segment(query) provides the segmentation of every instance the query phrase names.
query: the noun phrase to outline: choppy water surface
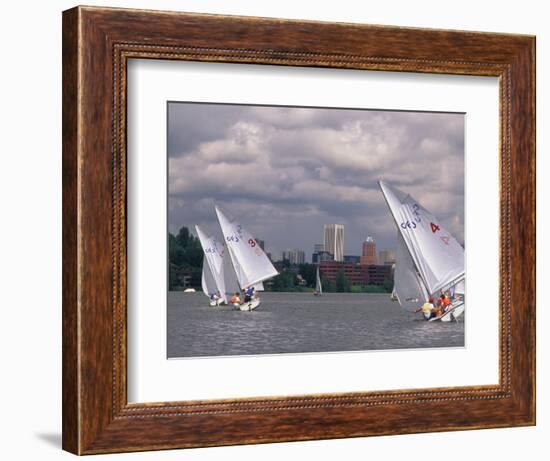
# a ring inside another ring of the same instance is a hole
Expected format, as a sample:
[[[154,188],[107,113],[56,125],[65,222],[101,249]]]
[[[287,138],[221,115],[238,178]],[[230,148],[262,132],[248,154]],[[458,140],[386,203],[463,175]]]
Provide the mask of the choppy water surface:
[[[209,306],[207,298],[201,293],[169,292],[168,297],[168,322],[167,349],[169,358],[214,356],[346,351],[464,346],[464,316],[457,322],[427,322],[418,314],[408,314],[386,295],[372,294],[328,294],[318,297],[304,293],[262,293],[262,303],[257,310],[250,312],[236,311],[227,306],[215,308]]]

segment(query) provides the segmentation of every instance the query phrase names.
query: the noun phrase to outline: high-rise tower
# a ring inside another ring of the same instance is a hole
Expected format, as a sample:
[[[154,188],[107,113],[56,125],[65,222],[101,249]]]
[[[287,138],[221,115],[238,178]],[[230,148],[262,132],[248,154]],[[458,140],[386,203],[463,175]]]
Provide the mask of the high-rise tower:
[[[362,248],[362,255],[359,262],[363,265],[375,265],[379,262],[377,260],[376,245],[373,238],[369,236],[363,243]]]
[[[324,224],[324,250],[334,255],[334,261],[344,261],[344,224]]]

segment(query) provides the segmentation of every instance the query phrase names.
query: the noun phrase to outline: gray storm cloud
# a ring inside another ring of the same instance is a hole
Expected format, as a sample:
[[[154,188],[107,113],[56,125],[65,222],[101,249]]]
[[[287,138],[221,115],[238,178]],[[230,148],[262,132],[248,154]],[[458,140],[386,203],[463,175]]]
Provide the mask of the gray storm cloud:
[[[409,193],[441,220],[460,242],[464,240],[464,115],[451,113],[397,112],[368,110],[272,107],[170,102],[168,108],[169,207],[169,230],[174,233],[182,226],[202,225],[211,233],[218,232],[213,211],[214,203],[220,205],[228,215],[237,218],[258,238],[265,239],[268,249],[277,253],[287,248],[300,248],[310,255],[314,244],[322,241],[322,224],[342,222],[345,226],[345,254],[360,254],[362,242],[368,234],[375,238],[378,249],[394,249],[396,230],[377,183],[380,178]]]

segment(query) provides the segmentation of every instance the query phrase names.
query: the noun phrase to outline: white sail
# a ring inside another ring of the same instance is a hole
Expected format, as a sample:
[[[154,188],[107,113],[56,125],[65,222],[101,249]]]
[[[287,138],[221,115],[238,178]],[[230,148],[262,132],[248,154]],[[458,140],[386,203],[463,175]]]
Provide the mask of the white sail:
[[[254,285],[254,290],[257,291],[264,291],[264,287],[263,282],[260,282]]]
[[[464,249],[446,229],[442,226],[437,218],[424,208],[411,196],[380,180],[380,186],[407,249],[414,263],[416,270],[429,294],[436,294],[441,290],[464,279]]]
[[[219,290],[206,258],[205,256],[203,259],[203,267],[201,281],[201,286],[204,294],[208,297],[212,294],[216,294]]]
[[[398,231],[397,240],[396,262],[394,273],[394,288],[393,292],[397,298],[398,302],[405,310],[413,312],[428,299],[429,296],[423,283],[417,271],[414,263],[404,242],[403,238]]]
[[[222,244],[214,237],[206,235],[199,226],[195,226],[198,237],[204,253],[203,263],[202,284],[203,290],[208,297],[213,293],[219,292],[222,295],[226,292],[223,273],[223,261],[224,249]]]
[[[218,207],[215,207],[216,212],[223,236],[231,258],[239,284],[243,289],[249,287],[276,276],[278,273],[267,256],[250,233],[240,224],[229,220]]]
[[[318,294],[322,294],[322,287],[319,270],[319,265],[317,265],[316,276],[316,285],[315,290]]]
[[[222,270],[224,285],[224,290],[222,294],[223,299],[226,304],[229,304],[229,298],[236,293],[240,293],[240,287],[238,281],[236,272],[229,254],[229,249],[225,246],[225,250],[223,256],[223,263]]]

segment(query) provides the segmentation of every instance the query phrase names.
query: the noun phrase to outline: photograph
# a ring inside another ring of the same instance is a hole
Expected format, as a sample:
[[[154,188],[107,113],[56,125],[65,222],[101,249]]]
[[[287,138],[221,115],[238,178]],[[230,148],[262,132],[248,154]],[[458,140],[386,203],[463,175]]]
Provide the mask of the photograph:
[[[167,107],[168,220],[167,225],[167,355],[169,359],[182,358],[393,350],[400,349],[455,348],[465,347],[465,113],[448,112],[398,111],[367,108],[306,107],[169,101]]]

